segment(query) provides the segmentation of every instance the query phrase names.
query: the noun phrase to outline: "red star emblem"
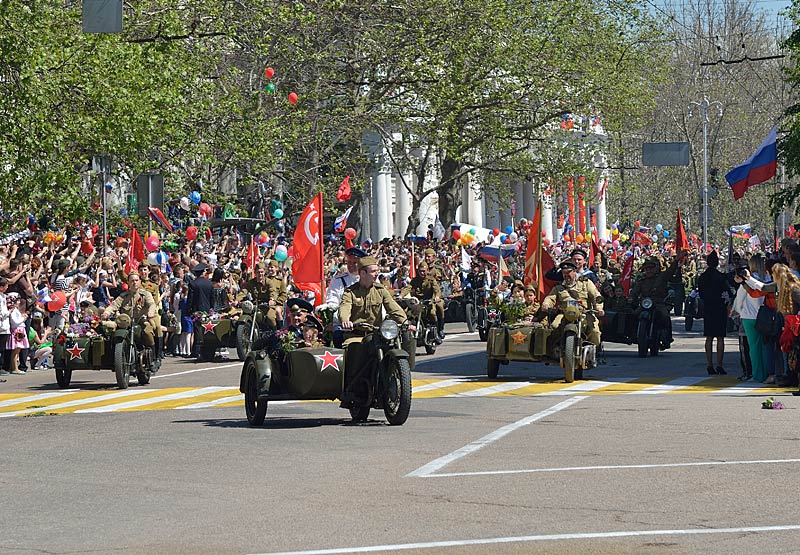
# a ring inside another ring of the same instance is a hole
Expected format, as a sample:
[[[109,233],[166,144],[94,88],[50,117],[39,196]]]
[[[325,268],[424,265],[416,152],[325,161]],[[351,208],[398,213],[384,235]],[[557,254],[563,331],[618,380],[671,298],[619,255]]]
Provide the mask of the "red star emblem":
[[[217,324],[212,322],[208,322],[202,325],[205,331],[205,333],[209,333],[213,332],[214,329]]]
[[[521,332],[517,332],[515,333],[510,335],[515,345],[516,344],[520,344],[524,343],[526,336]]]
[[[70,360],[78,359],[82,359],[82,353],[85,349],[78,346],[77,342],[70,348],[65,350],[71,355]]]
[[[339,354],[333,354],[327,351],[322,355],[317,356],[323,363],[321,370],[325,370],[328,366],[332,367],[338,371],[338,366],[336,362],[343,355]]]

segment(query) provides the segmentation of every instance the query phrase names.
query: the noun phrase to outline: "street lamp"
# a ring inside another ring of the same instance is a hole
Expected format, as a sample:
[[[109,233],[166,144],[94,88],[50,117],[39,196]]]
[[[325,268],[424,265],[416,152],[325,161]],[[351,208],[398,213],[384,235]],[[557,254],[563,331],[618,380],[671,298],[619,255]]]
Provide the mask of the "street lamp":
[[[710,106],[717,105],[720,118],[722,115],[722,105],[719,101],[710,102],[704,94],[702,102],[691,102],[691,105],[697,106],[703,119],[703,188],[702,192],[703,202],[703,212],[702,216],[703,222],[703,240],[704,248],[708,243],[708,164],[707,143],[708,125],[709,121],[708,116],[708,110]],[[688,116],[692,118],[692,106],[689,106]]]

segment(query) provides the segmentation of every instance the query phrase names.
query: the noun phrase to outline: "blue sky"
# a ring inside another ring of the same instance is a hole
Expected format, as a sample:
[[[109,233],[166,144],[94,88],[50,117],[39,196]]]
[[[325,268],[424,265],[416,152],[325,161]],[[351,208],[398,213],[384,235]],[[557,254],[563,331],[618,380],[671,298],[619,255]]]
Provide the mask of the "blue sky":
[[[781,10],[783,10],[792,4],[790,0],[752,0],[753,5],[758,9],[765,11],[773,18],[777,16]],[[654,3],[660,6],[672,5],[682,3],[682,0],[654,0]],[[720,2],[722,0],[714,0]]]

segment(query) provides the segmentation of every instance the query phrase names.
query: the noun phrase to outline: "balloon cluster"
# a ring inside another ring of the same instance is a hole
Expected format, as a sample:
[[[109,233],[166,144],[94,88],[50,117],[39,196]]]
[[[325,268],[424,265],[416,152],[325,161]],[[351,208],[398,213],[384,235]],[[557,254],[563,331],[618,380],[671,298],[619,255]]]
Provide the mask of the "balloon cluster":
[[[275,75],[275,70],[271,67],[267,67],[264,71],[264,75],[268,82],[264,86],[265,92],[270,95],[275,93],[276,88],[274,83],[271,81]],[[295,106],[298,101],[298,95],[294,92],[290,92],[288,95],[288,100],[291,105]]]
[[[261,231],[255,238],[255,243],[259,246],[264,246],[268,245],[269,241],[269,236],[266,231]]]
[[[288,257],[288,250],[286,246],[281,244],[275,248],[274,258],[279,262],[284,262]]]

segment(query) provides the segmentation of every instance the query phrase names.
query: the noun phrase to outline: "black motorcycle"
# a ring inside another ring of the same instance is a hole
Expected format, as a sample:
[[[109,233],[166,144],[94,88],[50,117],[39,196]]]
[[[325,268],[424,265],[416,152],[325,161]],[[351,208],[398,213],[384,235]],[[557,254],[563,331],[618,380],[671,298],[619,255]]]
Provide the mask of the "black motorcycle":
[[[259,303],[257,307],[249,297],[241,304],[242,315],[239,319],[236,328],[236,349],[239,360],[244,361],[251,348],[254,338],[260,337],[262,333],[266,331],[268,326],[265,315],[269,308],[269,302]]]
[[[704,318],[703,302],[699,294],[699,290],[695,287],[685,299],[684,307],[685,329],[688,332],[692,331],[695,320]]]
[[[467,325],[468,332],[472,333],[476,330],[477,314],[476,292],[468,283],[463,292],[463,298],[465,317],[465,321]]]
[[[486,342],[491,328],[499,326],[502,322],[502,315],[500,310],[490,304],[488,297],[484,295],[483,302],[478,305],[477,310],[476,327],[478,331],[480,340]]]
[[[671,333],[671,322],[667,316],[666,322],[659,321],[656,310],[656,305],[654,301],[651,297],[643,297],[640,302],[640,311],[638,316],[637,339],[638,353],[639,357],[647,357],[648,353],[652,356],[657,356],[660,350],[668,349],[670,345]],[[672,302],[672,295],[670,291],[664,302],[670,309]]]
[[[428,316],[432,308],[432,299],[425,299],[421,301],[415,297],[398,298],[398,304],[405,310],[409,320],[415,324],[416,328],[414,335],[416,342],[416,347],[424,347],[426,354],[435,354],[437,346],[442,342],[439,337],[437,325]]]
[[[146,318],[142,317],[132,324],[126,315],[118,315],[116,320],[117,328],[114,334],[115,339],[114,356],[114,368],[117,384],[120,389],[128,389],[130,375],[135,375],[140,385],[149,384],[151,375],[154,371],[154,362],[153,349],[142,344],[141,339]]]

